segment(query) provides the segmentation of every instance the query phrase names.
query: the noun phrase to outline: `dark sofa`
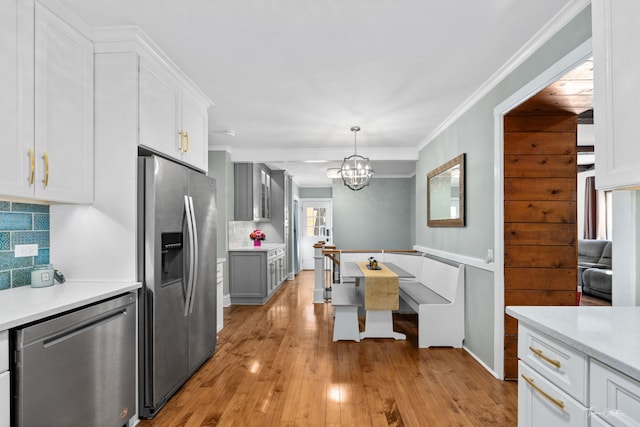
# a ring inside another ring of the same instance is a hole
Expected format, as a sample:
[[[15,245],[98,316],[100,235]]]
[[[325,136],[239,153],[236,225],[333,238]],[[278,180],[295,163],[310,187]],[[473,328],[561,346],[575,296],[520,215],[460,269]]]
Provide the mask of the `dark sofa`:
[[[578,240],[578,285],[582,286],[582,291],[584,294],[611,301],[612,283],[612,242],[608,240]]]

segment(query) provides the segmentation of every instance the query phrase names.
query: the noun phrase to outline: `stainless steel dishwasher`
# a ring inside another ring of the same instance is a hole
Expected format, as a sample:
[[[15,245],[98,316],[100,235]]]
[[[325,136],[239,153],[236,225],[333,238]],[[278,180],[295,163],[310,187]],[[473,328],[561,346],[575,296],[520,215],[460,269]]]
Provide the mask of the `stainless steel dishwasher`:
[[[135,368],[136,364],[136,293],[128,293],[57,317],[14,330],[12,335],[14,352],[14,386],[13,425],[23,427],[47,426],[56,427],[82,426],[117,427],[128,425],[129,420],[136,412]]]

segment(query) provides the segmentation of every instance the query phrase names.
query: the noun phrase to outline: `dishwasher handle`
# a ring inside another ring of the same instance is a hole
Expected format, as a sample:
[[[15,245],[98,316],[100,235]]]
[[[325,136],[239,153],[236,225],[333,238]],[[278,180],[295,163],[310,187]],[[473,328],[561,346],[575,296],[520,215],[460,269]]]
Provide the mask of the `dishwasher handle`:
[[[56,345],[78,335],[124,316],[127,314],[127,308],[112,312],[91,320],[87,323],[76,325],[63,331],[50,336],[43,340],[43,347],[48,348]]]

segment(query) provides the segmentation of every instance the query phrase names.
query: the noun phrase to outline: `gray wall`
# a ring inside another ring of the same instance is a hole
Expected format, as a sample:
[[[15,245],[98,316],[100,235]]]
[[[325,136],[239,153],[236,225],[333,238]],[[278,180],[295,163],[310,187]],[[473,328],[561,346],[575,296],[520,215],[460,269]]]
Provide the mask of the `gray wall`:
[[[415,191],[415,180],[411,178],[374,178],[368,187],[358,191],[352,191],[339,180],[333,180],[333,222],[334,244],[341,249],[412,249],[411,222],[413,218],[412,210]]]
[[[416,244],[420,246],[476,258],[481,260],[494,245],[494,115],[494,108],[544,71],[591,37],[591,22],[590,7],[577,16],[549,41],[545,44],[456,121],[421,150],[416,171],[416,209],[415,228]],[[429,171],[462,153],[466,153],[466,226],[462,228],[435,228],[426,226],[426,176]],[[494,364],[494,299],[493,272],[468,267],[466,285],[466,346],[491,368]]]
[[[234,210],[234,192],[233,185],[234,175],[233,164],[230,159],[230,153],[223,151],[209,151],[208,156],[209,166],[208,175],[216,179],[217,191],[218,222],[217,233],[217,248],[218,258],[228,258],[227,254],[228,244],[228,221],[233,220]],[[229,293],[228,268],[228,262],[224,263],[224,283],[223,287],[225,295]]]
[[[299,188],[299,198],[332,198],[332,187],[308,187],[306,188]]]

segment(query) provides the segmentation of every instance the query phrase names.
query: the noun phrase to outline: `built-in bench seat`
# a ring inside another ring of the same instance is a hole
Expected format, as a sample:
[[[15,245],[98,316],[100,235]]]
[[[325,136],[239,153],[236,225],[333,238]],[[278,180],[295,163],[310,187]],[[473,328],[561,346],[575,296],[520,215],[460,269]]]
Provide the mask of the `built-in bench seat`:
[[[464,338],[464,265],[452,263],[442,260],[431,258],[425,255],[419,264],[419,271],[415,272],[417,280],[399,280],[399,293],[401,301],[401,311],[406,310],[405,305],[418,314],[418,348],[425,348],[436,346],[441,346],[461,348]],[[394,261],[403,255],[393,254]]]
[[[364,305],[363,293],[358,291],[353,285],[342,284],[332,288],[332,304],[334,312],[334,326],[333,341],[344,340],[349,340],[360,341],[360,335],[358,317],[358,309]]]
[[[419,304],[450,304],[451,302],[421,283],[415,282],[400,282],[400,291],[401,297],[415,312],[419,312]]]
[[[366,261],[371,255],[380,262],[390,262],[413,274],[416,279],[399,279],[400,312],[414,312],[418,314],[418,348],[426,348],[434,346],[461,348],[464,340],[464,294],[465,274],[464,265],[420,253],[404,252],[340,252],[340,262],[351,262]],[[341,330],[347,328],[353,329],[353,325],[357,324],[352,318],[362,304],[356,306],[347,301],[342,293],[353,288],[353,283],[343,283],[339,286],[333,286],[332,301],[337,322],[339,312],[342,317],[339,324]],[[336,341],[336,331],[334,327],[334,341]],[[348,337],[355,337],[355,334],[347,334]],[[338,332],[339,337],[344,336],[342,332]],[[341,339],[356,339],[354,338],[337,338]]]

